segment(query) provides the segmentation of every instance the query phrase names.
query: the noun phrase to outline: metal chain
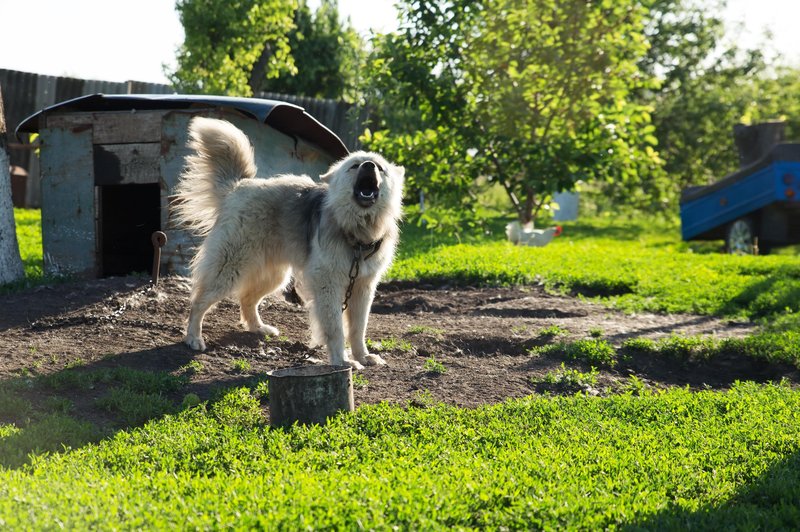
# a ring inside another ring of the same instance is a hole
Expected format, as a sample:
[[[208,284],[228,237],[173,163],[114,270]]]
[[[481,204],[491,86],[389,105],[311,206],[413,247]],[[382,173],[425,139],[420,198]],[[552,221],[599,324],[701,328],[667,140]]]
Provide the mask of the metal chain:
[[[345,294],[345,298],[342,307],[342,313],[348,308],[348,302],[351,297],[355,282],[359,272],[360,264],[359,266],[362,252],[360,247],[356,246],[354,249],[354,254],[349,273],[349,283]]]
[[[353,259],[349,273],[349,283],[345,294],[345,298],[342,307],[342,313],[348,308],[348,302],[351,298],[357,276],[359,275],[360,263],[362,259],[365,261],[378,252],[384,239],[380,239],[369,244],[362,244],[358,243],[353,246]],[[368,252],[365,257],[364,252]]]
[[[89,325],[111,325],[144,328],[152,328],[181,333],[183,328],[163,323],[139,319],[123,319],[122,317],[129,307],[124,301],[114,310],[104,315],[88,314],[39,319],[30,324],[31,330],[44,330]],[[134,294],[144,295],[154,290],[155,286],[152,282],[134,291]]]

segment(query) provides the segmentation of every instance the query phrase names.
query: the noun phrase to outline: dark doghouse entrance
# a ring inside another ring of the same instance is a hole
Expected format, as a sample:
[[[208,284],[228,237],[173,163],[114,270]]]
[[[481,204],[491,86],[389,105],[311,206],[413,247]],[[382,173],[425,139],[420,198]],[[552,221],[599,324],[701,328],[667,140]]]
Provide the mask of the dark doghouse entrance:
[[[125,275],[137,272],[150,272],[153,260],[153,246],[151,240],[152,233],[160,229],[160,189],[157,183],[147,184],[108,185],[98,187],[98,212],[99,275],[104,276]]]

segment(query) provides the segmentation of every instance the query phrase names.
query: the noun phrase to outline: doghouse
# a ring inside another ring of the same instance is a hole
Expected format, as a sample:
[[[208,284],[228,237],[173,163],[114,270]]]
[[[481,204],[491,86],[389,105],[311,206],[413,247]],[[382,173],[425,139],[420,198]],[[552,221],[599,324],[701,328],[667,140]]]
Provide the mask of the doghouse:
[[[177,181],[187,154],[187,126],[193,116],[207,116],[229,120],[246,133],[253,143],[259,174],[266,176],[281,173],[305,173],[315,178],[324,172],[332,162],[347,155],[347,149],[339,138],[298,106],[278,101],[245,98],[175,95],[109,95],[97,94],[66,101],[44,109],[28,118],[17,129],[18,134],[38,132],[41,144],[42,230],[45,272],[100,277],[151,271],[154,253],[151,237],[154,231],[164,231],[169,239],[161,254],[161,270],[184,275],[198,241],[172,224],[169,218],[170,195]]]

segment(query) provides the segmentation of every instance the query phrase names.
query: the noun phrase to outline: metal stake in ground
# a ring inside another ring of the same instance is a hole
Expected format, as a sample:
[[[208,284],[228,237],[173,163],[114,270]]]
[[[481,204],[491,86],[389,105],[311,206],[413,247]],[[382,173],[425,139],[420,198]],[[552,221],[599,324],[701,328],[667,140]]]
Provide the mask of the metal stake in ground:
[[[167,237],[165,233],[161,231],[155,231],[150,238],[154,248],[154,254],[152,272],[152,281],[154,285],[158,284],[160,270],[161,254],[161,249],[167,242]]]

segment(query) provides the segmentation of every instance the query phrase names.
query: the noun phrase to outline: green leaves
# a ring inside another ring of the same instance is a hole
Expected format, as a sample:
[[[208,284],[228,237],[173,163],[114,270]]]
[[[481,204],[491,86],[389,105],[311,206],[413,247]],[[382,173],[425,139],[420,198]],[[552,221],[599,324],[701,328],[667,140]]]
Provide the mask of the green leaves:
[[[253,91],[250,79],[252,72],[259,62],[264,77],[269,78],[285,73],[294,72],[296,68],[290,52],[288,34],[294,26],[293,15],[296,5],[295,0],[244,0],[237,2],[222,2],[203,0],[179,0],[176,5],[184,28],[185,40],[178,52],[177,60],[178,68],[169,78],[178,91],[190,93],[221,94],[233,96],[251,96]]]
[[[580,179],[620,179],[657,170],[660,163],[653,150],[645,151],[652,143],[652,130],[648,130],[650,108],[631,101],[631,91],[653,86],[651,80],[638,71],[636,63],[648,47],[643,37],[643,10],[638,2],[628,0],[611,4],[546,0],[532,2],[491,0],[472,2],[463,0],[458,2],[401,2],[401,31],[377,41],[371,65],[381,99],[380,116],[388,137],[411,139],[422,150],[415,159],[420,168],[409,188],[431,195],[430,210],[440,212],[457,206],[463,218],[470,218],[479,188],[477,178],[483,176],[501,184],[519,218],[527,222],[551,193],[570,188]],[[372,148],[381,148],[392,157],[403,157],[402,140],[392,144],[371,143],[369,136],[363,140]],[[420,130],[437,132],[424,145],[418,142]],[[467,194],[450,195],[453,185]],[[433,159],[425,159],[424,153],[434,153]],[[454,157],[438,157],[439,151]]]

